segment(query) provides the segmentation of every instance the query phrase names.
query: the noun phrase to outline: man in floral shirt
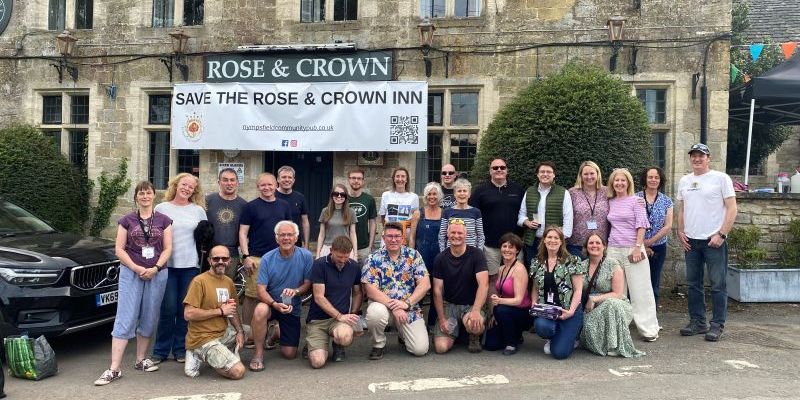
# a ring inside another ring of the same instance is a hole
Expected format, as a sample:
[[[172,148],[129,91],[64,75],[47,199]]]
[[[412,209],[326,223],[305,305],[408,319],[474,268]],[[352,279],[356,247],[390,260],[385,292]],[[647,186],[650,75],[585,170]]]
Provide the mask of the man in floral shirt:
[[[399,223],[389,222],[384,227],[383,239],[385,246],[372,253],[362,269],[361,280],[366,289],[366,293],[370,301],[366,314],[367,326],[373,342],[373,347],[368,358],[372,360],[382,359],[386,342],[385,329],[388,323],[398,328],[400,344],[409,352],[417,356],[424,356],[429,350],[429,339],[421,308],[418,303],[423,298],[430,288],[428,273],[421,256],[416,250],[403,245],[403,226]]]

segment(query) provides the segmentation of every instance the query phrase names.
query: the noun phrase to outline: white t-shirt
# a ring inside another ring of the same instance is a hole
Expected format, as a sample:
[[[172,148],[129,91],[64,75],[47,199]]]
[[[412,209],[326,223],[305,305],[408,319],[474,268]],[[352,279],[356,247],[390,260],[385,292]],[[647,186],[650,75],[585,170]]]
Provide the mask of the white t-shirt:
[[[382,194],[380,207],[378,214],[384,217],[384,222],[403,222],[409,220],[415,210],[419,208],[419,197],[414,192],[407,192],[401,193],[393,191],[387,191]]]
[[[689,238],[703,240],[708,239],[720,230],[724,221],[725,211],[724,199],[735,196],[732,180],[727,174],[713,170],[701,175],[688,174],[681,178],[678,185],[677,199],[683,203],[683,220],[684,232]]]
[[[203,208],[196,204],[192,203],[182,206],[175,205],[169,202],[164,202],[155,206],[155,210],[170,217],[173,221],[172,237],[172,254],[166,265],[171,268],[199,268],[199,262],[194,237],[194,231],[200,221],[207,220],[206,212]]]

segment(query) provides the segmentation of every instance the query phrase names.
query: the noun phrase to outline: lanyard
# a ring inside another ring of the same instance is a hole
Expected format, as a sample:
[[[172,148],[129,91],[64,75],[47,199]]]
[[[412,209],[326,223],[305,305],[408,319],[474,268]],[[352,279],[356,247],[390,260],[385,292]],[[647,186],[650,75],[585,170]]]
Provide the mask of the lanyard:
[[[598,197],[598,193],[599,192],[595,191],[594,201],[594,205],[589,202],[588,196],[585,191],[585,190],[582,189],[585,199],[590,208],[591,216],[591,218],[594,218],[595,211],[597,199]]]
[[[501,275],[501,280],[500,278],[499,285],[500,289],[498,291],[498,295],[499,293],[501,298],[502,296],[503,298],[502,293],[504,283],[513,269],[516,267],[516,259],[513,264],[509,267],[506,269],[505,274]]]
[[[651,217],[655,203],[657,200],[660,193],[658,191],[657,193],[653,203],[649,203],[647,200],[647,196],[646,192],[643,192],[644,197],[646,204],[646,210],[649,222],[651,219]]]
[[[154,211],[151,216],[148,220],[148,224],[146,227],[142,219],[139,210],[137,210],[137,219],[144,236],[145,240],[145,244],[148,245],[151,237],[150,232],[152,227],[152,223],[154,218]]]
[[[605,261],[605,255],[600,261],[591,277],[586,291],[582,295],[582,305],[585,307],[592,289],[596,285],[596,281],[600,270],[604,261]],[[589,263],[587,266],[591,264]]]

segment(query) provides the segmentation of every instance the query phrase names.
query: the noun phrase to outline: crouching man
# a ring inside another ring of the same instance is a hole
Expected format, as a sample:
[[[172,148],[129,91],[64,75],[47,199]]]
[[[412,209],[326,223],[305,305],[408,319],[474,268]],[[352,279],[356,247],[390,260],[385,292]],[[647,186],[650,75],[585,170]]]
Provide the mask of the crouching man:
[[[356,328],[359,321],[357,311],[361,309],[362,297],[360,285],[361,271],[356,262],[348,257],[354,245],[347,236],[337,236],[332,242],[330,254],[314,261],[311,270],[313,301],[310,306],[306,322],[309,363],[313,369],[323,368],[328,358],[328,339],[333,338],[333,362],[343,361],[345,354],[344,349],[352,344],[355,329],[361,331],[361,327]]]
[[[231,258],[227,247],[219,245],[211,249],[208,259],[210,269],[194,278],[190,284],[184,302],[184,317],[188,322],[188,329],[186,337],[186,349],[185,374],[190,377],[198,376],[203,362],[207,363],[223,377],[236,380],[241,379],[245,372],[245,368],[238,355],[238,349],[242,348],[245,340],[249,333],[249,327],[242,325],[237,312],[237,294],[233,281],[225,274]],[[235,350],[231,349],[235,344]]]

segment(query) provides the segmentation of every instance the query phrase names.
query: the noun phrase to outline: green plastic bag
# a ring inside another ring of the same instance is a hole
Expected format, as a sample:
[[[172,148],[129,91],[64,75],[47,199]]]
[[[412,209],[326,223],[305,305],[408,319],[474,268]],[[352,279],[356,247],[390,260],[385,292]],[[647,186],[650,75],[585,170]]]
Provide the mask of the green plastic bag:
[[[32,380],[40,380],[53,375],[57,374],[57,365],[54,351],[43,335],[34,340],[26,337],[20,337],[8,337],[3,340],[10,372],[15,377]]]

